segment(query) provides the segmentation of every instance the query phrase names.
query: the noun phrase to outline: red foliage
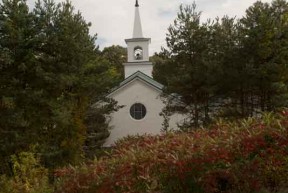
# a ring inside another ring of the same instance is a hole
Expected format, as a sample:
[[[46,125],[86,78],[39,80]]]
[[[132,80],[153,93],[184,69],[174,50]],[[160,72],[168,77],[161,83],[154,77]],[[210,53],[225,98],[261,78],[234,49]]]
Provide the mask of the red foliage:
[[[59,193],[72,193],[81,192],[86,193],[95,192],[99,193],[128,192],[132,193],[145,192],[254,192],[263,189],[270,191],[276,191],[283,187],[287,187],[288,177],[288,123],[287,121],[288,115],[287,111],[274,116],[266,116],[262,119],[255,119],[245,120],[240,123],[223,123],[215,125],[212,129],[201,129],[186,133],[172,133],[156,136],[145,136],[129,137],[118,142],[110,155],[97,161],[92,164],[82,166],[78,168],[68,168],[59,170],[55,172],[55,176],[60,178],[63,182],[59,186]]]

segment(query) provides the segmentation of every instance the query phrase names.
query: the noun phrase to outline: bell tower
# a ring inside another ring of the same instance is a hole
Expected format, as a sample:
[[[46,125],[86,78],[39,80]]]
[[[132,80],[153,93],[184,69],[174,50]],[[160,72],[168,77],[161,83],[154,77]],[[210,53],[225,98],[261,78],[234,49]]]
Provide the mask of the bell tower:
[[[151,77],[152,77],[152,74],[153,66],[151,62],[149,62],[149,45],[152,39],[148,38],[144,38],[142,30],[142,28],[139,10],[139,5],[138,0],[136,0],[135,7],[135,13],[134,22],[133,35],[131,39],[125,39],[125,41],[127,45],[128,59],[127,63],[123,63],[125,71],[125,78],[126,78],[138,71],[140,71],[145,74]]]

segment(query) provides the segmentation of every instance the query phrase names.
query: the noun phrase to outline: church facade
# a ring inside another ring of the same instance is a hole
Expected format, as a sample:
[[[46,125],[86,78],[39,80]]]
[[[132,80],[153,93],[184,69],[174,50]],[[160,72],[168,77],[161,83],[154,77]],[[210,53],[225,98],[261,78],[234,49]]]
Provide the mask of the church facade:
[[[133,35],[132,39],[126,39],[128,60],[124,65],[125,75],[125,80],[120,83],[120,85],[107,96],[117,101],[119,106],[120,105],[124,107],[110,115],[111,117],[110,126],[111,128],[109,136],[104,144],[106,147],[114,144],[117,140],[129,135],[136,135],[151,134],[153,135],[161,133],[162,125],[164,118],[160,114],[165,106],[160,96],[162,92],[163,85],[152,79],[153,64],[149,60],[149,46],[151,39],[143,36],[139,10],[138,0],[136,0],[135,9],[135,13]],[[181,120],[180,116],[175,115],[170,118],[170,127],[175,129],[177,126],[177,122]]]

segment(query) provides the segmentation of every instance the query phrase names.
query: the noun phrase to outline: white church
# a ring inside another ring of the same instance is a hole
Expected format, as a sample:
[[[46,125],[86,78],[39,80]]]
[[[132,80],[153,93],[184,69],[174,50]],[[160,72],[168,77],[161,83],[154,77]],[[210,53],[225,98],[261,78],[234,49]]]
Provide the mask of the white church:
[[[112,145],[119,139],[129,135],[134,135],[151,134],[153,135],[161,133],[162,124],[164,119],[160,114],[165,106],[160,96],[162,92],[163,85],[152,79],[152,74],[153,66],[152,62],[149,62],[149,46],[151,39],[143,36],[139,10],[138,0],[136,0],[135,9],[135,13],[133,35],[132,39],[124,39],[127,45],[128,59],[127,63],[124,63],[125,75],[125,80],[120,83],[120,85],[111,92],[108,97],[112,98],[118,102],[118,105],[125,106],[112,114],[111,115],[110,128],[111,126],[110,135],[104,144],[107,147]],[[175,115],[171,117],[169,122],[170,128],[177,128],[177,122],[181,120],[181,116]]]

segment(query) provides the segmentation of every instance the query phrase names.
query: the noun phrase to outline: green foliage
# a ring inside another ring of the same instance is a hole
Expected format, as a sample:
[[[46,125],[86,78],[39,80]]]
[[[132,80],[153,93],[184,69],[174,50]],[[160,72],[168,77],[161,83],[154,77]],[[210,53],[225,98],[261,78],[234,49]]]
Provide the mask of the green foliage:
[[[0,173],[8,173],[5,167],[1,167],[3,163],[7,166],[7,161],[11,154],[15,154],[16,150],[20,151],[27,147],[26,141],[33,142],[35,139],[33,129],[32,124],[36,125],[38,120],[32,119],[31,116],[35,116],[36,112],[31,109],[37,105],[34,100],[34,99],[41,94],[41,91],[37,89],[32,90],[30,83],[32,80],[38,82],[34,77],[29,77],[34,68],[36,62],[33,53],[34,43],[33,38],[35,35],[33,25],[33,15],[29,11],[28,7],[24,1],[19,0],[11,1],[5,0],[0,5],[0,21],[1,25],[0,38],[1,55],[0,88],[0,124],[1,146],[0,150],[1,160],[5,160],[1,164]]]
[[[232,122],[220,121],[206,129],[200,129],[189,132],[168,133],[160,136],[131,136],[118,141],[111,153],[106,157],[96,160],[92,163],[74,168],[70,167],[58,170],[55,174],[62,180],[56,192],[74,193],[79,192],[136,192],[171,192],[175,193],[194,192],[225,192],[229,193],[250,192],[280,192],[287,188],[288,156],[287,148],[288,140],[288,114],[286,110],[278,114],[265,114],[262,119],[250,118],[242,121]]]
[[[198,127],[200,124],[209,122],[210,118],[208,113],[209,109],[209,104],[211,100],[213,88],[211,85],[214,84],[213,79],[214,76],[209,76],[213,71],[213,63],[208,59],[212,58],[209,56],[211,48],[209,29],[209,22],[205,25],[200,25],[200,19],[201,13],[196,11],[196,4],[184,6],[182,4],[173,25],[170,25],[166,39],[168,49],[163,51],[157,58],[153,75],[167,86],[164,92],[167,96],[169,100],[175,101],[169,103],[173,105],[172,107],[167,107],[167,109],[188,115],[188,121],[184,124],[188,127],[194,126]],[[165,74],[166,78],[160,75],[163,69],[168,74]],[[174,95],[172,93],[178,93],[181,97]]]
[[[5,175],[1,175],[0,178],[0,184],[1,190],[0,188],[0,193],[15,193],[15,190],[13,190],[13,181],[8,179]]]
[[[287,53],[287,21],[288,5],[285,0],[275,0],[270,3],[257,2],[247,9],[245,16],[239,20],[225,16],[214,20],[209,19],[206,23],[200,23],[201,14],[197,12],[195,3],[191,5],[181,5],[177,17],[169,28],[166,39],[167,47],[153,57],[155,64],[153,74],[156,80],[166,85],[164,96],[171,100],[166,110],[181,113],[188,115],[185,127],[209,124],[214,117],[240,118],[258,115],[262,112],[275,110],[282,107],[287,107],[287,73]]]
[[[155,53],[150,59],[154,66],[153,69],[153,79],[164,85],[167,85],[168,83],[168,79],[169,79],[167,75],[171,75],[171,72],[175,69],[173,65],[169,65],[167,64],[169,61],[169,53],[164,49],[161,50],[163,51],[159,53]]]
[[[90,36],[89,31],[91,24],[86,22],[80,12],[76,12],[69,1],[57,4],[51,0],[37,1],[34,10],[30,12],[25,0],[4,0],[0,5],[0,21],[1,25],[0,36],[1,59],[0,66],[0,150],[1,161],[0,166],[0,174],[13,174],[9,166],[9,159],[11,155],[28,150],[31,145],[38,144],[37,152],[41,153],[41,161],[49,168],[54,168],[68,164],[76,164],[83,160],[83,148],[86,138],[86,126],[84,122],[86,112],[91,103],[101,99],[115,83],[115,79],[118,75],[108,62],[100,56],[100,52],[95,44],[96,35]]]
[[[124,68],[123,63],[127,62],[127,49],[122,47],[118,45],[116,46],[115,45],[108,47],[104,48],[102,52],[101,51],[101,56],[105,59],[110,62],[111,67],[115,69],[119,77],[118,81],[123,80],[124,78]]]
[[[111,112],[116,111],[121,107],[116,105],[117,102],[112,99],[104,99],[106,100],[102,100],[100,104],[98,103],[91,105],[87,112],[86,113],[85,120],[85,124],[87,128],[87,135],[86,133],[87,138],[86,138],[84,147],[85,157],[88,158],[93,159],[98,156],[100,150],[101,151],[102,146],[104,143],[106,139],[110,135],[109,128],[110,130],[109,123],[109,119],[106,118],[108,117]]]
[[[270,4],[258,2],[246,10],[246,16],[241,19],[241,26],[240,30],[242,34],[242,42],[243,46],[242,53],[245,58],[242,62],[248,67],[246,67],[250,72],[249,82],[250,88],[254,92],[250,98],[254,97],[256,104],[252,104],[257,108],[262,110],[272,110],[280,106],[287,106],[287,65],[288,53],[286,49],[288,41],[286,33],[287,35],[287,18],[284,17],[288,12],[288,5],[286,1],[280,0],[275,0]],[[245,101],[250,102],[249,99],[244,99]]]
[[[36,193],[52,193],[52,189],[50,186],[48,179],[48,170],[41,166],[39,156],[36,156],[35,153],[29,152],[22,152],[18,154],[11,156],[11,163],[13,170],[13,175],[10,179],[4,176],[5,175],[1,176],[0,181],[1,193]]]

